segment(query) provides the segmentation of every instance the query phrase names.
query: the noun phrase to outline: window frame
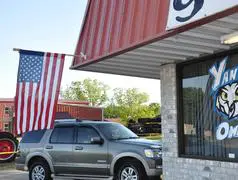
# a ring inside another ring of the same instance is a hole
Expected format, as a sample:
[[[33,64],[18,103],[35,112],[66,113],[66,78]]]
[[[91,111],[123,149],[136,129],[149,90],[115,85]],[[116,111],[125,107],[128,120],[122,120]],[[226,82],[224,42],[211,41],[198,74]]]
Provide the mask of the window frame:
[[[76,141],[75,139],[76,144],[89,145],[97,145],[99,144],[87,143],[79,143],[78,140],[78,134],[79,128],[90,128],[94,130],[98,135],[101,139],[103,139],[101,135],[98,130],[94,127],[90,125],[80,125],[76,127],[76,136],[75,134],[76,138],[75,136]]]
[[[49,140],[49,144],[76,144],[76,133],[75,135],[76,131],[76,126],[74,125],[60,125],[62,126],[58,126],[54,127],[54,128],[51,133]],[[68,143],[56,142],[52,142],[51,139],[54,132],[56,128],[67,128],[68,127],[73,127],[73,142],[72,143]]]
[[[177,122],[178,142],[177,146],[178,150],[178,157],[185,158],[196,159],[209,160],[225,162],[238,162],[238,157],[235,159],[224,158],[195,155],[186,155],[185,152],[184,140],[185,142],[184,135],[184,127],[183,102],[183,94],[182,83],[183,79],[182,74],[182,69],[187,65],[195,64],[200,62],[205,62],[212,59],[220,58],[231,55],[238,54],[238,47],[236,47],[236,48],[211,55],[180,63],[179,62],[176,66],[176,84],[177,91],[176,91],[177,116]]]

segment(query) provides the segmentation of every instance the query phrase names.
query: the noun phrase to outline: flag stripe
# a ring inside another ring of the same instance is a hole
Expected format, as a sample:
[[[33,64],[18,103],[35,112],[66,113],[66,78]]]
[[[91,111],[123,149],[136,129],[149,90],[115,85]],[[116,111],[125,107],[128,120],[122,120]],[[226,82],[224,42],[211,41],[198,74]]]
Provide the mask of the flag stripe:
[[[43,103],[42,103],[44,99],[44,95],[43,95],[45,91],[44,85],[45,83],[43,82],[45,82],[48,70],[46,67],[48,67],[49,63],[49,57],[48,55],[44,57],[42,72],[41,76],[41,80],[39,88],[38,103],[37,112],[37,116],[34,128],[36,131],[40,125],[41,121],[40,120],[42,115]]]
[[[51,110],[50,110],[53,98],[54,94],[55,96],[54,91],[54,86],[55,82],[56,82],[58,81],[54,81],[55,75],[57,72],[57,62],[58,54],[54,54],[53,59],[53,67],[51,67],[55,70],[52,71],[50,82],[51,89],[49,91],[49,97],[48,101],[49,100],[47,104],[46,118],[48,121],[47,120],[45,125],[47,129],[48,128],[49,128],[51,121],[52,116],[51,116],[50,112],[51,114]]]
[[[38,107],[39,97],[38,99],[39,95],[38,97],[40,90],[40,86],[37,82],[37,85],[35,97],[34,112],[34,119],[32,129],[33,131],[35,129],[36,121],[37,121]]]
[[[53,114],[53,108],[55,105],[55,99],[57,87],[58,81],[53,81],[52,96],[50,103],[49,112],[49,120],[47,126],[48,130],[51,126],[51,125]],[[58,58],[56,57],[55,71],[54,75],[52,79],[57,79],[58,75],[59,76],[61,61],[61,55],[59,55],[60,59],[56,59]]]
[[[16,105],[17,109],[16,113],[17,121],[17,134],[20,134],[21,133],[20,126],[20,117],[21,113],[20,115],[21,110],[20,112],[21,104],[21,99],[22,83],[18,83],[17,86],[16,98],[17,97],[16,99],[18,100],[16,100],[17,106]]]
[[[57,106],[58,98],[60,91],[60,83],[62,78],[63,72],[64,63],[65,55],[63,54],[59,57],[61,58],[57,61],[60,61],[60,66],[58,76],[57,86],[55,94],[54,105],[54,107],[56,107]],[[52,108],[53,109],[52,118],[53,119],[55,119],[56,109],[57,108]],[[54,127],[53,126],[53,121],[51,121],[50,128]]]
[[[20,112],[20,131],[22,134],[23,130],[23,114],[24,100],[24,96],[25,86],[25,82],[21,83],[21,91],[20,95],[21,97],[20,110],[21,114]]]
[[[29,131],[30,121],[30,115],[32,110],[31,107],[32,96],[33,86],[33,82],[28,83],[29,85],[28,98],[27,96],[28,100],[27,105],[27,116],[26,120],[27,118],[26,123],[26,130],[24,131]]]
[[[45,95],[46,91],[46,83],[49,70],[48,67],[49,69],[50,59],[50,53],[47,53],[46,56],[46,63],[44,67],[43,67],[45,71],[43,82],[43,84],[41,84],[43,89],[42,93],[40,98],[42,99],[41,104],[41,109],[39,118],[38,127],[36,128],[43,129],[42,122],[43,122],[46,120],[42,118],[44,110],[44,105],[45,99],[47,99]]]
[[[52,72],[53,64],[54,60],[54,56],[51,55],[50,58],[50,62],[49,64],[47,77],[46,84],[46,90],[44,96],[44,105],[42,117],[41,122],[41,129],[44,129],[46,124],[48,123],[48,118],[46,118],[46,112],[48,105],[50,97],[49,95],[50,93],[49,94],[51,84],[50,84]]]
[[[31,100],[31,104],[30,108],[31,107],[30,114],[29,118],[30,116],[29,125],[29,131],[32,131],[33,127],[33,124],[35,116],[35,103],[36,105],[35,100],[36,100],[35,97],[37,89],[37,83],[32,83],[32,93]]]
[[[23,93],[24,98],[23,109],[23,127],[22,132],[24,133],[26,130],[27,114],[28,101],[29,87],[29,83],[24,83],[25,89]]]

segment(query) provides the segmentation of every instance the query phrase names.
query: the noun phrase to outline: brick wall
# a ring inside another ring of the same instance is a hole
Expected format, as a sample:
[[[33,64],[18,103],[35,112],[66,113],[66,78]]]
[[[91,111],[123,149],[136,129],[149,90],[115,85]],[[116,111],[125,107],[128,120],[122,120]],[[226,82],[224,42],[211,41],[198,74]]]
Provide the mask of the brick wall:
[[[165,180],[228,180],[234,180],[238,179],[238,163],[222,162],[216,161],[202,160],[196,159],[182,158],[178,157],[178,142],[177,119],[177,115],[176,78],[176,68],[175,64],[169,64],[161,67],[161,75],[160,73],[161,81],[161,105],[163,142],[163,174]]]
[[[12,117],[8,116],[10,115],[5,113],[5,108],[8,107],[10,111],[14,112],[14,106],[13,102],[1,102],[0,105],[0,130],[3,130],[4,128],[4,123],[9,123]]]

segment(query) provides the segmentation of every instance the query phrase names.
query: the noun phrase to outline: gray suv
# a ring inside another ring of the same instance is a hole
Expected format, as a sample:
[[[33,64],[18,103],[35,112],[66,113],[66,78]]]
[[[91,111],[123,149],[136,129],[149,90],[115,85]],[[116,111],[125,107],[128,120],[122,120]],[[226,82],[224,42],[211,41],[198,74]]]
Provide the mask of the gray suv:
[[[93,121],[62,120],[57,122],[53,130],[42,130],[29,132],[24,135],[19,146],[19,152],[16,161],[16,169],[21,170],[29,171],[29,180],[49,180],[55,177],[61,177],[76,179],[103,179],[126,180],[144,180],[160,176],[162,172],[161,145],[159,141],[153,141],[139,138],[139,137],[123,125],[117,123]]]

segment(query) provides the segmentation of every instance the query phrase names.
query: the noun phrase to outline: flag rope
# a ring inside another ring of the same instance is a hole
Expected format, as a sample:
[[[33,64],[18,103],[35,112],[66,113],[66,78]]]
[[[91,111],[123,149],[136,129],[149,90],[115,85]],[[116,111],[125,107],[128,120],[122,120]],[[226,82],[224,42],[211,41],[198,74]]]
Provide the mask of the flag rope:
[[[56,53],[59,54],[64,54],[65,56],[76,57],[84,58],[86,61],[87,57],[87,56],[81,52],[80,51],[80,55],[67,54],[61,53]],[[24,49],[14,48],[13,47],[13,51],[18,51],[18,52]],[[25,50],[28,51],[32,51],[30,50]]]
[[[19,152],[17,151],[11,151],[7,152],[0,152],[0,155],[15,154]],[[0,159],[1,159],[1,158],[0,157]]]

